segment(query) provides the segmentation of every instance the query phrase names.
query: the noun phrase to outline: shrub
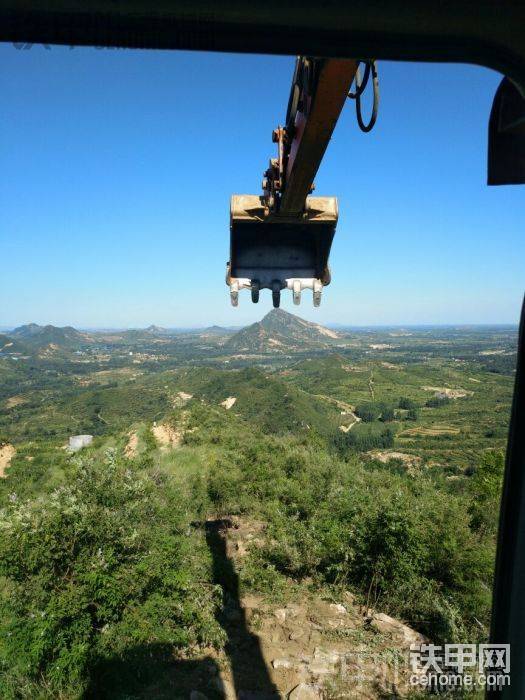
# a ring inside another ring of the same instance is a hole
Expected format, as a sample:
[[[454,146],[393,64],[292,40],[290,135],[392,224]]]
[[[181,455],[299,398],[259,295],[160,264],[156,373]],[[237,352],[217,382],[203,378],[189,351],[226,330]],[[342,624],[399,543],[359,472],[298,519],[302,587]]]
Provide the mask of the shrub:
[[[381,422],[390,422],[394,420],[395,418],[395,412],[393,407],[389,406],[385,406],[382,411],[380,418]]]
[[[417,403],[413,400],[409,398],[405,397],[400,397],[398,403],[398,407],[402,409],[409,410],[418,408],[417,407]]]
[[[370,403],[363,403],[358,405],[355,410],[355,414],[364,422],[372,422],[378,419],[382,412],[383,408],[381,404],[369,402]]]
[[[92,679],[89,675],[101,659],[125,653],[126,649],[139,645],[166,644],[172,647],[216,643],[221,639],[214,617],[217,595],[216,589],[198,583],[202,578],[192,568],[195,561],[194,544],[184,530],[182,500],[167,482],[159,485],[129,464],[122,464],[109,452],[104,462],[77,460],[72,469],[68,484],[43,497],[23,501],[13,496],[10,503],[0,514],[0,572],[6,584],[0,602],[0,661],[5,670],[0,683],[1,694],[7,698],[22,678],[28,684],[39,682],[54,696],[79,697]]]
[[[489,533],[493,534],[497,531],[499,515],[499,505],[504,469],[504,454],[500,451],[490,451],[483,455],[478,466],[470,480],[472,499],[469,507],[470,523],[473,530],[482,534]]]
[[[353,453],[345,455],[347,461],[331,460],[318,451],[301,448],[288,442],[268,439],[243,447],[216,465],[218,472],[209,476],[209,488],[213,487],[213,501],[243,504],[242,508],[269,524],[264,543],[253,550],[246,564],[245,584],[268,592],[279,588],[279,573],[286,581],[308,579],[314,582],[349,587],[358,592],[362,601],[406,620],[438,643],[483,638],[478,620],[488,626],[490,611],[490,587],[493,563],[493,547],[489,541],[480,542],[469,526],[470,517],[464,499],[439,489],[423,477],[416,482],[404,473],[394,473],[384,468],[368,470]],[[338,440],[345,440],[359,427],[369,432],[374,426],[357,426],[348,434],[339,433]]]
[[[426,407],[435,408],[439,408],[446,405],[450,403],[451,401],[450,397],[446,396],[435,396],[428,399],[425,404]]]

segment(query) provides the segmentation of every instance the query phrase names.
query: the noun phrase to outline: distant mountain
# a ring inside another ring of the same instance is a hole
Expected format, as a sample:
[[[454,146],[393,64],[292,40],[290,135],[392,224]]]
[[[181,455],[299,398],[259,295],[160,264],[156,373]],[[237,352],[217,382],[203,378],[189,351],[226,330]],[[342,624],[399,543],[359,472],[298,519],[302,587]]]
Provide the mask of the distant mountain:
[[[113,338],[118,338],[123,342],[156,341],[167,340],[174,334],[168,329],[158,326],[152,324],[146,328],[134,328],[122,330],[118,330],[110,333]],[[108,333],[103,333],[102,335],[107,337]]]
[[[85,345],[91,341],[90,336],[80,332],[70,326],[62,327],[58,327],[51,325],[42,326],[33,323],[21,326],[15,329],[9,334],[11,338],[16,338],[32,348],[42,348],[50,346],[62,349],[76,349],[83,345]]]
[[[273,309],[260,321],[244,328],[231,337],[225,344],[225,349],[237,353],[282,352],[299,351],[304,349],[327,348],[339,337],[338,333],[317,324],[306,321],[281,309]]]
[[[30,323],[16,328],[9,334],[16,337],[28,338],[34,335],[38,335],[41,331],[43,327],[35,323]]]
[[[217,325],[214,325],[198,331],[199,335],[204,336],[226,336],[234,334],[236,331],[232,329],[222,327]]]
[[[152,335],[166,335],[168,332],[168,330],[162,327],[157,326],[153,324],[145,328],[145,332]]]

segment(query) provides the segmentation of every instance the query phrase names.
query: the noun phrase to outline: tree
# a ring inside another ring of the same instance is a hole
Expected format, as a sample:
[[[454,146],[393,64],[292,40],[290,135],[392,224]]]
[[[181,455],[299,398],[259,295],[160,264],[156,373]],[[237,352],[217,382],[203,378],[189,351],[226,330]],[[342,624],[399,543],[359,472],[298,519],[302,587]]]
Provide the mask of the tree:
[[[471,478],[472,502],[469,507],[470,523],[471,528],[481,534],[496,533],[498,524],[499,508],[504,469],[504,455],[502,451],[491,451],[484,454],[476,470]]]
[[[394,420],[395,418],[395,412],[393,407],[391,406],[385,406],[381,414],[380,419],[383,422],[390,422]]]
[[[398,407],[402,409],[408,410],[417,408],[417,403],[413,400],[409,398],[405,397],[400,397],[398,403]]]
[[[407,411],[406,418],[406,420],[413,421],[417,421],[419,417],[419,412],[416,408],[412,408]]]
[[[365,423],[372,422],[378,419],[381,414],[383,409],[383,406],[384,405],[370,402],[358,404],[355,411],[356,415]]]
[[[432,408],[438,408],[448,404],[452,401],[448,396],[442,396],[438,395],[430,398],[426,402],[425,406]]]

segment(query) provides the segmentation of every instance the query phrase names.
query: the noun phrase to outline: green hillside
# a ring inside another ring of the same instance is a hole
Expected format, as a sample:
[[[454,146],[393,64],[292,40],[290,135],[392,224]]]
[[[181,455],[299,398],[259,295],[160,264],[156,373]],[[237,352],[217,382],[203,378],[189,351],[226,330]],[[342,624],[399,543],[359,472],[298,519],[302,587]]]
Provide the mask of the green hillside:
[[[35,348],[42,348],[48,345],[55,345],[60,348],[77,349],[90,342],[89,336],[76,330],[72,326],[58,327],[52,325],[40,326],[37,324],[29,324],[27,325],[18,327],[11,332],[11,336],[20,340],[29,346]]]
[[[279,669],[280,658],[295,658],[311,683],[322,686],[326,698],[356,697],[357,687],[330,669],[315,677],[319,655],[359,649],[387,665],[380,668],[405,673],[406,635],[422,634],[435,643],[488,640],[498,508],[512,393],[514,332],[409,331],[366,331],[344,334],[331,346],[257,355],[235,359],[197,333],[170,340],[147,334],[97,336],[90,352],[14,359],[0,356],[0,554],[0,696],[8,698],[47,699],[191,697],[223,697],[222,678],[250,695],[265,674],[284,697],[293,687],[289,669]],[[269,318],[269,338],[286,333],[319,333],[278,313]],[[93,434],[93,445],[73,455],[65,449],[70,435]],[[390,685],[367,685],[368,698],[388,697]],[[259,643],[273,664],[253,666]]]

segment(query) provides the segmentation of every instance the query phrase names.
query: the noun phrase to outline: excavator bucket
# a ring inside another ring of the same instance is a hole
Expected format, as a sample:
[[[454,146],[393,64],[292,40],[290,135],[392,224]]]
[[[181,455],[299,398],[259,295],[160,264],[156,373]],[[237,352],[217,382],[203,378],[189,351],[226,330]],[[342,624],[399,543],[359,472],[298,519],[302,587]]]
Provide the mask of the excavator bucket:
[[[231,201],[230,234],[230,259],[227,266],[226,283],[230,286],[231,304],[237,307],[239,291],[244,288],[250,289],[253,303],[258,303],[260,289],[271,289],[274,307],[279,307],[281,290],[288,289],[292,290],[294,304],[300,304],[302,289],[312,289],[314,306],[320,306],[322,288],[330,282],[328,259],[338,217],[337,201],[336,197],[307,197],[305,209],[300,215],[294,216],[269,213],[263,197],[256,195],[233,195]]]

